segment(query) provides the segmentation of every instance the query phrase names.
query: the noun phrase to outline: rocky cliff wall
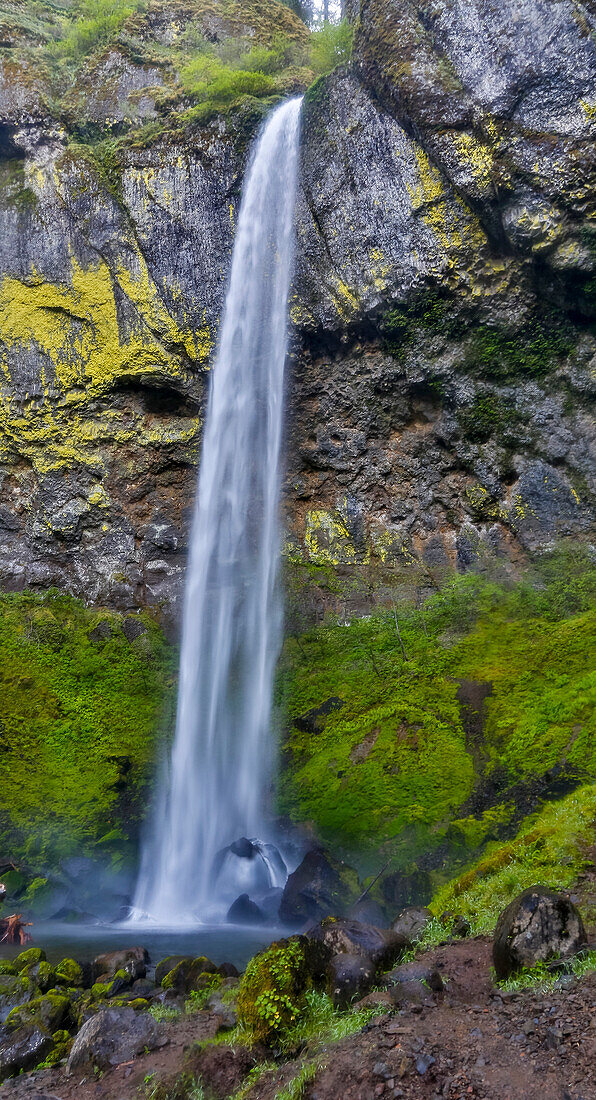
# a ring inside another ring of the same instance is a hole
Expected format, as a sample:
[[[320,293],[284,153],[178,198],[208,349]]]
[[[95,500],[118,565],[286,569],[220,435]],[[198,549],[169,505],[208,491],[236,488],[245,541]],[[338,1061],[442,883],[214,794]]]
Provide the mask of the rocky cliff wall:
[[[310,87],[305,101],[296,280],[291,307],[294,335],[288,403],[286,507],[291,558],[364,575],[472,567],[489,554],[514,563],[561,538],[588,538],[593,514],[593,395],[596,226],[594,212],[596,77],[592,5],[559,0],[364,1],[358,21],[353,62]],[[216,339],[248,143],[270,101],[245,98],[228,114],[193,116],[168,53],[195,22],[215,38],[239,32],[205,4],[166,5],[154,0],[121,41],[89,57],[56,105],[48,103],[33,47],[17,35],[2,51],[0,96],[0,201],[2,480],[0,575],[5,588],[64,586],[92,601],[122,606],[161,605],[174,618],[181,587],[209,358]],[[264,35],[261,5],[241,27],[256,37]],[[278,19],[295,19],[272,1],[267,7],[269,40]],[[286,86],[300,87],[299,73]]]

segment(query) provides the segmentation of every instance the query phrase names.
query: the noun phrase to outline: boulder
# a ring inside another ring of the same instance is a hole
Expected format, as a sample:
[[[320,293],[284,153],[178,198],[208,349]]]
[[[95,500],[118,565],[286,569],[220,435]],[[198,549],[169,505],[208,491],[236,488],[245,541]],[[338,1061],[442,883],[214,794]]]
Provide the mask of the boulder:
[[[265,915],[259,906],[251,900],[248,894],[244,893],[239,896],[231,905],[227,913],[227,921],[231,923],[244,924],[262,924],[265,920]]]
[[[383,984],[395,1004],[430,1004],[434,1002],[433,994],[444,992],[444,985],[440,972],[435,968],[429,967],[421,962],[413,962],[398,966],[383,976]]]
[[[43,961],[46,961],[46,954],[41,948],[29,948],[18,955],[14,961],[14,965],[19,972],[34,966]]]
[[[393,964],[400,956],[409,943],[406,939],[389,929],[382,929],[346,918],[336,918],[328,917],[304,933],[308,939],[323,944],[331,956],[342,954],[361,955],[371,959],[377,971],[385,969]]]
[[[151,1016],[145,1013],[137,1013],[131,1008],[101,1010],[84,1024],[75,1039],[68,1060],[66,1072],[70,1075],[73,1071],[96,1067],[102,1071],[121,1063],[129,1061],[147,1049],[152,1051],[167,1042],[162,1036],[158,1026]]]
[[[281,902],[283,895],[283,889],[281,888],[273,888],[262,895],[258,897],[258,905],[262,912],[265,922],[276,923],[279,921],[279,914]]]
[[[54,1045],[50,1034],[36,1025],[29,1025],[13,1031],[0,1028],[0,1081],[17,1074],[21,1071],[32,1069],[47,1057]]]
[[[84,985],[84,976],[83,967],[73,959],[64,958],[55,966],[56,983],[69,987],[79,987]]]
[[[178,995],[186,994],[205,987],[205,981],[201,978],[206,974],[217,974],[217,968],[214,963],[205,956],[202,956],[194,959],[190,958],[183,959],[171,970],[166,974],[161,983],[163,988],[174,990]]]
[[[577,952],[586,942],[586,934],[580,913],[568,897],[547,887],[536,885],[525,890],[502,912],[497,923],[493,943],[493,960],[497,978],[503,979],[522,968],[530,967],[553,958],[566,958]]]
[[[225,962],[218,966],[217,971],[224,979],[234,979],[239,977],[239,971],[233,963]]]
[[[68,997],[54,993],[49,993],[44,996],[34,998],[26,1003],[12,1009],[6,1018],[6,1027],[10,1030],[16,1030],[24,1028],[30,1025],[34,1025],[51,1034],[61,1028],[68,1019],[70,1014],[71,1005]]]
[[[104,980],[114,978],[118,970],[125,970],[133,980],[146,977],[146,965],[149,961],[149,955],[145,947],[135,947],[114,951],[97,956],[93,961],[92,967],[93,981],[97,982],[100,978]]]
[[[431,911],[427,908],[423,906],[411,906],[402,910],[395,919],[392,924],[392,928],[395,933],[404,937],[409,943],[413,943],[420,938],[426,927],[433,918]]]
[[[336,1007],[344,1007],[369,992],[376,979],[377,967],[371,958],[364,953],[350,954],[343,952],[333,956],[328,964],[327,977],[327,985],[328,991]]]
[[[331,859],[326,853],[319,849],[308,852],[296,870],[288,877],[281,900],[279,914],[282,921],[291,924],[317,920],[335,913],[344,913],[354,901],[358,886],[356,873],[344,864]]]
[[[157,965],[155,969],[155,982],[159,987],[162,983],[164,978],[181,962],[192,962],[192,956],[173,955],[163,958]]]

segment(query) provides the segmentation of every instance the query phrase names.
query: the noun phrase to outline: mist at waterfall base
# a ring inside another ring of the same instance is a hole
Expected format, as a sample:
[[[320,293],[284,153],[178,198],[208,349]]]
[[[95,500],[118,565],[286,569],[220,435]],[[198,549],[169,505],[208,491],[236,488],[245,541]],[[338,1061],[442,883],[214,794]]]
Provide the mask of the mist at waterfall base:
[[[171,757],[161,782],[150,831],[143,848],[131,919],[171,927],[222,922],[237,897],[247,894],[267,909],[287,878],[287,867],[277,848],[267,813],[274,759],[271,719],[273,674],[281,640],[282,614],[278,583],[280,544],[278,517],[288,298],[292,269],[295,196],[301,99],[284,102],[271,114],[257,142],[245,180],[218,351],[212,375],[186,581],[176,731]]]

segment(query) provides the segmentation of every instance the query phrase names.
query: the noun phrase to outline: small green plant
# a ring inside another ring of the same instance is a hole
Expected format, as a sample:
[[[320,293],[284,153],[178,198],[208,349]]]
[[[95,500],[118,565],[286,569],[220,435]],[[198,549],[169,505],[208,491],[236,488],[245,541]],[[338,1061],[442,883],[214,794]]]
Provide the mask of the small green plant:
[[[283,1047],[288,1050],[295,1049],[312,1040],[323,1042],[337,1042],[358,1032],[376,1015],[385,1011],[384,1006],[375,1006],[365,1009],[353,1009],[341,1010],[336,1008],[328,994],[313,989],[306,991],[302,1008],[295,1024],[287,1031],[283,1041]]]
[[[239,1023],[245,1028],[255,1041],[267,1043],[278,1042],[298,1019],[306,991],[311,983],[305,946],[296,938],[285,942],[274,943],[250,961],[240,983],[238,998]]]
[[[276,1093],[275,1100],[302,1100],[305,1093],[306,1087],[315,1077],[321,1067],[320,1063],[315,1061],[304,1064],[296,1075],[285,1087]]]
[[[312,33],[311,38],[311,66],[316,75],[324,75],[330,72],[339,65],[345,64],[350,60],[352,53],[354,31],[352,26],[347,19],[342,19],[339,23],[335,24],[328,22],[319,30]]]
[[[155,1021],[159,1023],[171,1021],[180,1017],[181,1014],[179,1009],[174,1007],[161,1004],[155,1004],[150,1006],[149,1013]]]
[[[228,1100],[248,1100],[253,1087],[260,1081],[275,1070],[275,1064],[271,1062],[264,1062],[252,1067],[242,1084],[232,1095]]]
[[[563,974],[573,975],[578,978],[583,977],[596,971],[596,950],[581,951],[575,956],[562,962],[561,969],[549,967],[547,963],[542,963],[532,968],[525,968],[503,981],[497,983],[498,988],[506,992],[515,992],[527,989],[531,989],[536,992],[547,993],[555,986]]]

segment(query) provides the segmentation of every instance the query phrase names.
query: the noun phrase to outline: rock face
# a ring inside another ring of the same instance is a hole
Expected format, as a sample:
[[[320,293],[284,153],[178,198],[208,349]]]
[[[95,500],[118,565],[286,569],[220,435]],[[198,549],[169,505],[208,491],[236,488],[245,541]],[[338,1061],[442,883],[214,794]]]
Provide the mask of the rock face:
[[[568,897],[542,886],[535,886],[527,889],[504,910],[500,917],[494,934],[493,957],[497,977],[503,979],[522,968],[530,967],[553,958],[565,958],[571,956],[586,943],[586,934],[580,913]]]
[[[596,75],[592,6],[569,0],[456,0],[364,0],[356,32],[354,61],[311,87],[304,108],[297,267],[292,307],[295,335],[287,439],[286,503],[291,546],[296,557],[352,570],[470,568],[496,553],[515,562],[563,536],[586,537],[593,516],[594,470],[590,460],[593,339],[587,325],[594,312],[594,90]],[[266,36],[280,28],[299,42],[306,34],[291,12],[270,0],[257,12],[150,1],[145,14],[135,16],[124,39],[86,59],[55,118],[45,100],[43,73],[16,47],[0,71],[0,412],[2,417],[0,582],[7,588],[63,586],[88,599],[122,607],[166,603],[174,619],[182,583],[206,378],[224,294],[247,144],[259,124],[261,110],[247,104],[226,120],[215,118],[178,130],[159,127],[119,146],[116,161],[102,161],[77,136],[90,127],[102,134],[160,119],[178,78],[163,52],[185,34]],[[38,41],[22,29],[10,34],[13,47]]]

